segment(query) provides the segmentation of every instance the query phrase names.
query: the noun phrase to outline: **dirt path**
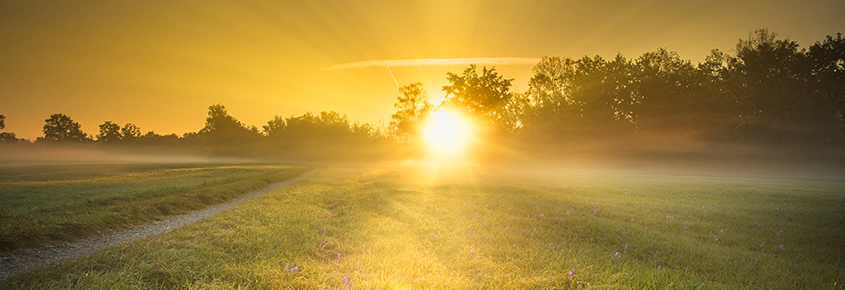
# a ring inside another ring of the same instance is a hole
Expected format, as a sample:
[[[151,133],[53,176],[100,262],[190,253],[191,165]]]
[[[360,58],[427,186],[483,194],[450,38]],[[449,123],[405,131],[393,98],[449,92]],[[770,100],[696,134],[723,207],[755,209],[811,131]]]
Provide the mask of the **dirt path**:
[[[36,268],[71,259],[84,257],[105,249],[140,239],[161,235],[183,226],[190,224],[236,206],[245,201],[291,184],[316,173],[320,169],[314,169],[292,179],[272,184],[262,189],[248,193],[229,201],[185,214],[172,217],[143,226],[127,230],[116,232],[101,236],[90,237],[82,241],[49,245],[31,249],[20,249],[0,256],[0,283],[18,274],[32,270]]]

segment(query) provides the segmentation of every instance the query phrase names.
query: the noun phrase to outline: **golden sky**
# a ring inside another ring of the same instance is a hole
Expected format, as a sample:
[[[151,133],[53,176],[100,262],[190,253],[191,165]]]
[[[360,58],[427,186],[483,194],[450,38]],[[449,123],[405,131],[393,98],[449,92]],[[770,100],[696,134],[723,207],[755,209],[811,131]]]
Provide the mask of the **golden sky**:
[[[845,32],[845,1],[680,1],[676,0],[644,1],[366,1],[247,1],[236,0],[165,1],[0,1],[0,114],[6,115],[6,131],[35,140],[49,114],[64,113],[81,123],[85,132],[96,135],[98,125],[107,120],[122,124],[129,122],[160,134],[192,132],[202,128],[208,105],[221,103],[237,118],[248,125],[262,126],[275,115],[299,115],[307,111],[336,110],[352,119],[376,124],[388,121],[398,94],[397,86],[422,81],[435,101],[441,100],[446,71],[459,72],[470,62],[496,67],[506,77],[515,79],[515,88],[525,90],[534,60],[544,56],[579,57],[598,54],[610,59],[619,52],[630,59],[661,47],[680,52],[681,57],[698,63],[714,48],[730,52],[740,38],[746,38],[754,29],[767,28],[806,47],[838,32]]]

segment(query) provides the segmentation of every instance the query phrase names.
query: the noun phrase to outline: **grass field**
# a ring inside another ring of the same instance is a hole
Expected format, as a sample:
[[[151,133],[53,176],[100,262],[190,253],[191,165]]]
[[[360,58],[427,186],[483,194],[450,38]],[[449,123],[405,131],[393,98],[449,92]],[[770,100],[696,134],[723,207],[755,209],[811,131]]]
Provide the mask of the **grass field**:
[[[67,241],[109,230],[118,229],[215,204],[275,182],[295,177],[304,170],[290,166],[264,165],[234,165],[196,164],[112,164],[18,165],[0,166],[0,252],[57,241]]]
[[[404,168],[329,168],[297,183],[246,202],[233,209],[162,236],[126,244],[86,258],[58,264],[8,280],[4,288],[61,288],[110,289],[189,288],[424,289],[516,288],[521,289],[616,288],[634,289],[675,288],[824,289],[841,289],[845,279],[845,182],[541,171],[427,172]]]

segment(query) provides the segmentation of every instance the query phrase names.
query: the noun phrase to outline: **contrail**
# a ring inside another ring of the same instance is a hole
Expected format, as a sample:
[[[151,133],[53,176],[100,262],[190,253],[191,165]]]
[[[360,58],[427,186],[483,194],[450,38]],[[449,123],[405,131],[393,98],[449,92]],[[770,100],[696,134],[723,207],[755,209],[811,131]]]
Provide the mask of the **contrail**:
[[[518,57],[469,57],[465,58],[453,58],[431,59],[409,59],[387,60],[373,60],[338,64],[331,66],[318,69],[324,71],[328,71],[352,69],[359,69],[372,67],[393,66],[400,66],[404,67],[411,66],[436,66],[459,65],[473,64],[486,65],[535,65],[541,60],[540,58]]]
[[[399,88],[401,87],[399,86],[397,81],[394,75],[391,70],[389,65],[386,65],[386,66],[388,69],[398,89]]]

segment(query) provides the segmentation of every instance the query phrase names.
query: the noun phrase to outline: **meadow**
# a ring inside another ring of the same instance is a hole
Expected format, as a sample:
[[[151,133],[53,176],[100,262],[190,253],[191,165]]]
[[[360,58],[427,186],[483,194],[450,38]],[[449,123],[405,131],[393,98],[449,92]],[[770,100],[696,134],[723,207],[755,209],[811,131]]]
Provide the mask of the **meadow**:
[[[269,165],[243,165],[194,163],[190,164],[66,164],[10,165],[0,166],[0,252],[61,241],[71,241],[112,230],[117,230],[215,204],[278,181],[289,179],[299,174],[304,170],[293,166]]]
[[[10,279],[1,287],[12,289],[51,288],[120,289],[180,288],[195,289],[217,288],[392,289],[569,289],[573,288],[624,289],[841,289],[845,279],[845,183],[838,181],[639,174],[628,173],[466,168],[445,170],[392,167],[329,167],[299,182],[247,201],[235,208],[161,236],[122,245],[85,258],[60,263]]]

